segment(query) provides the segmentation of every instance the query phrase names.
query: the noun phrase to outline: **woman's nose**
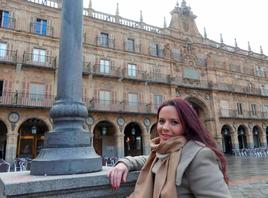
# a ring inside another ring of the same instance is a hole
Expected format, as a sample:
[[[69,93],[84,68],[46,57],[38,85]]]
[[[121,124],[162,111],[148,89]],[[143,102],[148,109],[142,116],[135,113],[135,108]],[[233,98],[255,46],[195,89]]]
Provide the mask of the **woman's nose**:
[[[163,126],[163,130],[169,130],[169,124],[170,123],[166,122],[165,123]]]

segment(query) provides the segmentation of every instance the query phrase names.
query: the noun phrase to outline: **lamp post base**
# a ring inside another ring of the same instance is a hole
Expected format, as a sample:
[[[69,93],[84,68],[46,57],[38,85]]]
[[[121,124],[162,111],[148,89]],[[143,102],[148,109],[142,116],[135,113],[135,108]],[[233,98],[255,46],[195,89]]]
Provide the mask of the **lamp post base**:
[[[102,170],[102,161],[101,157],[97,155],[92,147],[73,147],[69,148],[45,148],[41,150],[37,158],[32,161],[31,166],[30,175],[65,175],[85,173],[100,171]]]

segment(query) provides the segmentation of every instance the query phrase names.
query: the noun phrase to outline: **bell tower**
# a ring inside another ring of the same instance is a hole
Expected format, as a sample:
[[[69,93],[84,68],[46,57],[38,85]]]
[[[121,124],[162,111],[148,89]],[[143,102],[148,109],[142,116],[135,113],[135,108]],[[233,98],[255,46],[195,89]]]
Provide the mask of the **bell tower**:
[[[196,36],[201,36],[197,28],[195,21],[196,16],[193,13],[190,6],[187,6],[187,4],[185,0],[182,0],[181,6],[180,7],[178,1],[174,9],[170,12],[171,16],[171,20],[169,26],[170,29],[173,29],[184,33],[189,34]]]

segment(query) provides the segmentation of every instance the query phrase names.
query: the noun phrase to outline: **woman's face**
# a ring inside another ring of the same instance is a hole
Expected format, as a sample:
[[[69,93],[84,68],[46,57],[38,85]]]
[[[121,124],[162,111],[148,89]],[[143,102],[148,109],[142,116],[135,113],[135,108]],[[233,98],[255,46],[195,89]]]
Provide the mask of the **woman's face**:
[[[165,106],[160,110],[157,126],[157,131],[159,135],[160,139],[161,142],[170,139],[171,137],[183,135],[183,130],[181,122],[175,107],[173,106]]]

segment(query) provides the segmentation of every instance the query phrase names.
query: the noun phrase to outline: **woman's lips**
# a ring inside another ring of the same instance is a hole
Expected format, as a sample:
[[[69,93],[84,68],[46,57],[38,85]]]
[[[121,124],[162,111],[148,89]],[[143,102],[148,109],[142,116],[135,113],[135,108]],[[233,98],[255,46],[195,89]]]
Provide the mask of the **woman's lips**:
[[[161,134],[162,139],[166,140],[172,137],[170,136],[172,135],[165,134]]]

